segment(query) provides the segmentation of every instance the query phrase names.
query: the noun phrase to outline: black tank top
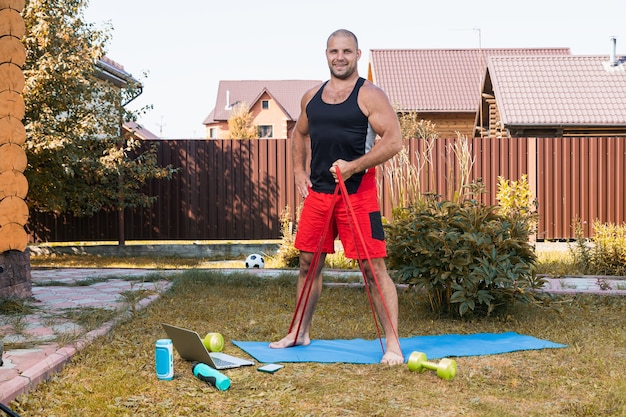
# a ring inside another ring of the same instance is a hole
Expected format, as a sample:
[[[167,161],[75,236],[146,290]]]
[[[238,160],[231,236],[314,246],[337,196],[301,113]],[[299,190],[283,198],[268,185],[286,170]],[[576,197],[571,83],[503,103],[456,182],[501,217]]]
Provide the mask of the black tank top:
[[[350,161],[357,159],[370,150],[373,143],[373,136],[367,133],[370,131],[368,120],[359,107],[357,101],[359,90],[366,80],[360,77],[350,95],[344,102],[337,104],[327,104],[322,99],[322,93],[328,82],[327,80],[306,106],[311,142],[312,159],[310,164],[312,188],[315,192],[334,193],[336,184],[329,170],[333,162],[339,159]],[[346,187],[349,194],[355,193],[360,185],[364,172],[360,172],[350,177],[346,182]]]

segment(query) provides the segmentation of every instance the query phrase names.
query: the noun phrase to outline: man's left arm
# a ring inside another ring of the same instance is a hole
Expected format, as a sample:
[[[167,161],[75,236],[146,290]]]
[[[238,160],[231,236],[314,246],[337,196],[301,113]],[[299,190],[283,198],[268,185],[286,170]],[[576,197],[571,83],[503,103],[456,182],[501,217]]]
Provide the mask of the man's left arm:
[[[361,157],[353,161],[338,160],[332,166],[331,171],[335,176],[335,166],[339,167],[343,179],[346,180],[354,174],[381,164],[390,159],[400,151],[403,145],[400,127],[397,116],[386,95],[380,88],[366,81],[359,94],[359,105],[364,113],[368,118],[369,123],[376,133],[380,138],[370,151]]]

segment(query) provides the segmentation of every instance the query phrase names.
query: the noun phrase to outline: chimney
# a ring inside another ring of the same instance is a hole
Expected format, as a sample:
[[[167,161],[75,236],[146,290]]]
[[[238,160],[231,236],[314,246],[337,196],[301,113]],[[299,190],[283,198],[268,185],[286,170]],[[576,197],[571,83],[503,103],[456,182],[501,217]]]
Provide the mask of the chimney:
[[[612,48],[610,56],[610,60],[609,64],[614,67],[618,65],[619,63],[617,58],[616,49],[616,37],[614,36],[610,38],[612,42]]]
[[[226,99],[225,110],[230,110],[232,107],[230,101],[230,92],[228,89],[226,92]]]

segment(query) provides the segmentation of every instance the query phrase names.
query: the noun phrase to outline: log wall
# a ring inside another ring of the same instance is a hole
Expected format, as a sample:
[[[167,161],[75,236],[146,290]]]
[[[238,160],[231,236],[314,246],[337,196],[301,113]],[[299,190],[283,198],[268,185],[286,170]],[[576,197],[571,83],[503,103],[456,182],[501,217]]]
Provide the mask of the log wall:
[[[28,208],[25,201],[28,189],[28,184],[24,174],[27,164],[26,154],[23,147],[27,135],[22,122],[25,114],[25,106],[22,94],[26,82],[22,68],[26,59],[26,51],[21,40],[25,34],[25,24],[21,14],[25,5],[25,0],[0,0],[0,296],[10,296],[27,297],[31,295],[30,263],[27,249],[28,235],[25,229],[29,217]]]

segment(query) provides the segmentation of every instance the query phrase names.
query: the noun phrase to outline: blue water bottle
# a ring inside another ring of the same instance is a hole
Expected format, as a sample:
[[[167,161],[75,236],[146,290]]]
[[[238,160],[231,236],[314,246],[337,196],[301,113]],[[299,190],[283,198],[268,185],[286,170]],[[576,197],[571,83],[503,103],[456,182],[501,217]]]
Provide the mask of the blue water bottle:
[[[174,375],[173,356],[173,347],[171,339],[159,339],[156,343],[155,355],[156,369],[156,373],[159,380],[172,380]]]
[[[214,386],[220,390],[227,390],[230,386],[231,381],[228,377],[215,369],[203,363],[197,362],[192,363],[192,372],[197,378]]]

